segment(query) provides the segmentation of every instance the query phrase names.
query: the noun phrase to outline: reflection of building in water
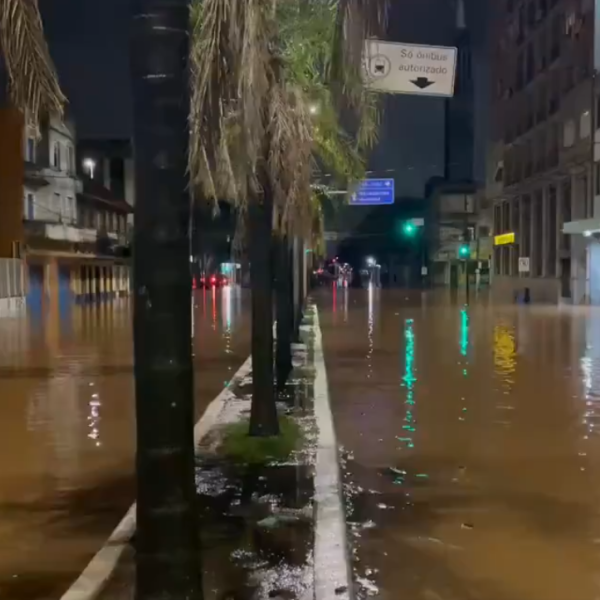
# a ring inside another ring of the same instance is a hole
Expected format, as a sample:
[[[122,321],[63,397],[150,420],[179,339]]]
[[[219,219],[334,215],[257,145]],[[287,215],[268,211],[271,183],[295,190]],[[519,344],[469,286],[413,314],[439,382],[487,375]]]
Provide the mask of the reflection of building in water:
[[[82,450],[83,432],[82,413],[79,402],[79,379],[74,372],[65,372],[53,376],[33,393],[30,398],[28,410],[28,430],[48,434],[42,443],[48,446],[48,472],[55,476],[57,483],[57,488],[63,490],[69,489],[73,485],[72,480],[78,475],[80,468],[80,455]]]
[[[26,356],[30,348],[30,341],[29,328],[26,319],[17,317],[17,318],[2,317],[0,320],[0,338],[3,342],[0,346],[0,364],[3,366],[18,367]]]
[[[600,402],[600,315],[592,314],[586,321],[586,325],[585,329],[586,335],[586,348],[584,357],[581,358],[581,367],[584,390],[587,398]]]

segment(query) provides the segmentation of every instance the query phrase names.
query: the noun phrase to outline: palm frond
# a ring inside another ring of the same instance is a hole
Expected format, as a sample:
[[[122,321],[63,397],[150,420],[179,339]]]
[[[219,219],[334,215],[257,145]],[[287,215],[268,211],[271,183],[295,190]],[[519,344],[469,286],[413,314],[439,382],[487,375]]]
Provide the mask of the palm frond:
[[[0,49],[8,75],[9,95],[14,106],[23,112],[36,127],[42,115],[62,115],[66,99],[61,90],[43,33],[43,28],[37,0],[0,0]]]
[[[193,187],[200,190],[201,194],[214,202],[218,199],[228,199],[237,203],[245,203],[247,188],[258,189],[256,173],[257,163],[262,155],[264,139],[264,99],[267,94],[272,73],[272,59],[269,49],[271,34],[272,0],[196,0],[192,10],[191,77],[192,107],[190,117],[190,145],[189,168]]]

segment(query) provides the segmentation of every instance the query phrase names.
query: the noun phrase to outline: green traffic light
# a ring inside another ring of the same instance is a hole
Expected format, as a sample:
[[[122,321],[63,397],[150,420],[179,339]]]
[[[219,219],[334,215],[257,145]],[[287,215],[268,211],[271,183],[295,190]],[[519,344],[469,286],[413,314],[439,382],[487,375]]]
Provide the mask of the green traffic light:
[[[470,252],[470,250],[469,246],[465,245],[461,245],[459,249],[459,256],[461,257],[465,257],[469,256]]]
[[[405,222],[403,225],[403,233],[408,236],[412,236],[415,232],[415,226],[413,223],[409,222]]]

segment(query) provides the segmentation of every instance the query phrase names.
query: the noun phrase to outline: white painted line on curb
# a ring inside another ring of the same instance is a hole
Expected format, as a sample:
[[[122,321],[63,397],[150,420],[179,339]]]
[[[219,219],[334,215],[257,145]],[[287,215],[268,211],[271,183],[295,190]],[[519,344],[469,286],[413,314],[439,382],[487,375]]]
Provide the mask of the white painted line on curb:
[[[104,589],[134,533],[136,528],[136,507],[135,502],[103,546],[92,559],[78,578],[61,598],[60,600],[95,600]],[[209,430],[216,424],[230,394],[230,388],[248,376],[251,370],[252,363],[250,356],[234,375],[228,385],[208,406],[194,428],[194,440],[196,447]]]
[[[316,458],[315,487],[316,515],[314,559],[315,575],[315,600],[348,600],[353,597],[351,569],[349,560],[345,516],[343,503],[338,451],[330,403],[327,377],[322,344],[322,336],[319,324],[318,311],[315,304],[314,309],[314,362],[315,366],[314,399],[314,408],[316,421],[319,432]]]

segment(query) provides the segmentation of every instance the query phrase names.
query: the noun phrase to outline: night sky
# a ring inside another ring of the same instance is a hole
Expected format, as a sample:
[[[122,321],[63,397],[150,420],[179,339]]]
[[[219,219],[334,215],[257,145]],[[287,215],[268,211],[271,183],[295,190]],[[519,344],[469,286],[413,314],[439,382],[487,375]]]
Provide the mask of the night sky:
[[[75,119],[79,138],[126,138],[131,136],[131,115],[132,111],[128,72],[128,0],[41,0],[40,4],[52,55],[55,61],[63,87],[70,101],[70,111]],[[373,153],[370,168],[377,173],[394,173],[398,196],[422,196],[425,180],[434,175],[441,175],[443,171],[443,105],[440,99],[411,96],[387,96],[384,101],[385,111],[380,143]],[[389,34],[389,40],[417,43],[452,44],[454,19],[453,0],[392,0]]]

